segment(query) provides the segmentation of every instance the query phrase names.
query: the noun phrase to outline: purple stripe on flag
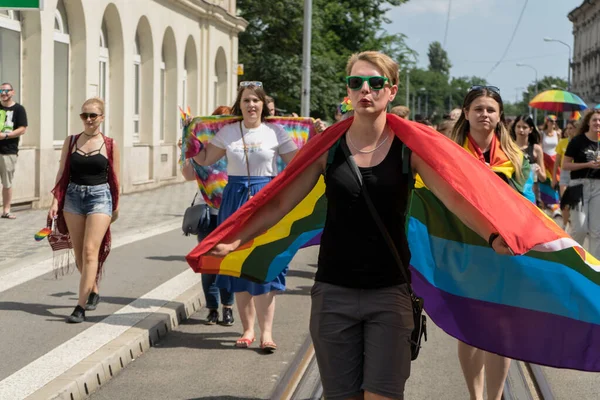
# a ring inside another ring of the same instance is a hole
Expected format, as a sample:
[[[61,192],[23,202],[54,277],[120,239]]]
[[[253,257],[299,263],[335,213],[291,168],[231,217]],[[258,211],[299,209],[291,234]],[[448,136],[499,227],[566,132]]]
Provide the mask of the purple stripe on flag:
[[[433,321],[448,334],[475,347],[511,358],[552,367],[573,369],[600,373],[600,326],[556,315],[456,296],[440,290],[428,282],[418,271],[411,267],[413,288],[416,294],[424,298],[425,309]]]
[[[306,243],[299,248],[306,248],[312,246],[321,244],[320,243],[321,238],[322,234],[322,231],[319,232],[319,233]]]

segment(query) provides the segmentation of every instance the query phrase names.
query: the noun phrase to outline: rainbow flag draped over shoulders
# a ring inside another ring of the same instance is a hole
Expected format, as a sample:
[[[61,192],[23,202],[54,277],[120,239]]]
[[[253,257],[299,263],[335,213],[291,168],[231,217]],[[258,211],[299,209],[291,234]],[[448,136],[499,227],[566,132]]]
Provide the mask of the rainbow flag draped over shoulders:
[[[480,237],[467,227],[426,188],[420,185],[413,192],[408,227],[408,238],[412,253],[411,268],[414,291],[424,298],[426,310],[436,324],[449,334],[476,347],[512,358],[555,367],[600,371],[600,292],[600,262],[586,252],[531,202],[515,191],[472,154],[428,127],[388,115],[388,124],[398,137],[448,184],[456,194],[467,200],[477,216],[486,220],[500,233],[517,256],[498,255]],[[276,196],[336,142],[353,123],[350,119],[336,124],[306,144],[284,171],[188,254],[187,261],[196,272],[218,273],[267,281],[287,265],[298,249],[318,236],[324,225],[326,205],[323,180],[285,217],[269,230],[222,259],[205,255],[213,246],[238,232],[253,214],[263,207],[272,207]]]
[[[202,145],[208,144],[217,132],[226,125],[239,122],[243,119],[238,116],[219,116],[195,117],[182,131],[182,143],[181,162],[199,153]],[[209,206],[219,209],[221,202],[223,190],[227,183],[227,162],[225,156],[216,163],[210,166],[201,166],[192,161],[198,185],[205,201]],[[265,122],[282,126],[300,149],[312,137],[316,135],[313,118],[291,117],[266,117]],[[283,160],[279,157],[277,162],[279,171],[283,170],[285,166]],[[184,121],[187,115],[181,111],[181,116]]]

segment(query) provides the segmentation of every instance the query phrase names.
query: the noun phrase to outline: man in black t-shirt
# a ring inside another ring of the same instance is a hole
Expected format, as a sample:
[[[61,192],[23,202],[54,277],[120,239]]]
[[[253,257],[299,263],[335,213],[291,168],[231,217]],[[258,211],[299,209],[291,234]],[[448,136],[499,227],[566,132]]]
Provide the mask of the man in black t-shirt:
[[[27,124],[27,117],[25,109],[23,106],[13,101],[14,89],[10,83],[4,83],[0,85],[0,182],[2,185],[2,199],[3,209],[0,218],[9,219],[15,219],[16,217],[10,213],[10,209],[12,197],[12,182],[16,165],[18,152],[19,137],[26,132]]]

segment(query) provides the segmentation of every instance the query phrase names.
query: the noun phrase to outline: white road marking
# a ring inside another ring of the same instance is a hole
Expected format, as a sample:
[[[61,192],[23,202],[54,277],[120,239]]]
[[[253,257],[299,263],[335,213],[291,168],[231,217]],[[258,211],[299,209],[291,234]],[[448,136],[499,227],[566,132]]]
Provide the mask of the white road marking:
[[[53,271],[53,259],[51,258],[34,264],[22,264],[0,272],[0,293],[45,274]],[[153,228],[142,230],[137,230],[125,233],[124,236],[117,238],[113,237],[112,249],[114,249],[128,244],[164,233],[181,227],[181,222],[179,221],[154,226]],[[49,253],[51,252],[48,245]]]
[[[146,317],[193,286],[201,281],[201,276],[189,269],[142,296],[86,330],[47,353],[0,382],[0,399],[20,400],[25,398],[44,386],[120,335]]]

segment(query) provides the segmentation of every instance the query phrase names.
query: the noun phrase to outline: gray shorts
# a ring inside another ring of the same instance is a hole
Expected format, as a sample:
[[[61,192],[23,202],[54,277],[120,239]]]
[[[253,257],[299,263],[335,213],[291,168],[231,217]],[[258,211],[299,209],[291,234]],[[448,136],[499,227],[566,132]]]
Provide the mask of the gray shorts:
[[[407,284],[378,289],[367,290],[347,288],[316,281],[311,290],[312,301],[310,323],[310,331],[314,346],[324,391],[324,395],[327,400],[345,399],[359,395],[365,390],[383,396],[402,400],[406,381],[410,375],[411,359],[409,339],[414,325],[410,300]]]
[[[0,182],[5,189],[11,188],[18,156],[15,154],[0,154]]]
[[[560,180],[559,184],[562,185],[568,186],[570,182],[570,171],[562,170],[561,169],[560,176]]]

